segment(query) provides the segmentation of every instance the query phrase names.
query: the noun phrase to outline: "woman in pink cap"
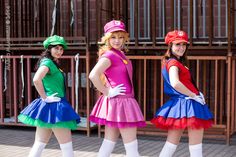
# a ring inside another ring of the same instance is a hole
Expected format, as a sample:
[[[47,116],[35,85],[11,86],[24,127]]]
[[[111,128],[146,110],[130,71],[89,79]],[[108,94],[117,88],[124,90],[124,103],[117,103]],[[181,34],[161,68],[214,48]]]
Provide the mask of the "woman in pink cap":
[[[105,34],[101,39],[105,46],[101,46],[98,53],[99,59],[97,63],[90,73],[89,77],[92,82],[97,89],[103,94],[98,100],[93,109],[90,116],[90,121],[94,122],[100,125],[105,125],[105,138],[99,150],[98,157],[109,157],[111,153],[120,134],[121,134],[125,147],[127,157],[139,157],[138,149],[137,136],[136,138],[137,131],[137,127],[142,127],[146,126],[144,118],[137,102],[134,97],[134,93],[132,77],[132,65],[130,60],[126,57],[124,52],[128,50],[125,49],[125,43],[129,40],[127,31],[126,33],[124,22],[113,20],[104,25],[104,30]]]
[[[165,38],[165,41],[168,46],[167,51],[162,61],[162,73],[164,80],[164,93],[171,97],[169,101],[168,101],[160,108],[151,122],[158,128],[164,129],[168,130],[168,135],[167,140],[159,156],[160,157],[172,157],[176,149],[182,134],[185,129],[188,129],[190,157],[202,157],[202,141],[203,137],[204,129],[211,127],[212,123],[213,116],[205,102],[204,96],[199,90],[192,79],[190,72],[187,66],[187,48],[188,36],[185,32],[176,30],[168,33]]]

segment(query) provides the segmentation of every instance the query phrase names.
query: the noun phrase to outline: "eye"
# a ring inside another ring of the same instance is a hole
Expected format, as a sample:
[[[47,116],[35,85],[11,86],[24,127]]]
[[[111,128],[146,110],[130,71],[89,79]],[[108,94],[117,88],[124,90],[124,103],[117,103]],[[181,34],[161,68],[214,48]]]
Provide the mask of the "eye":
[[[63,51],[65,49],[61,46],[57,46],[53,48],[55,48],[55,50],[59,51]]]

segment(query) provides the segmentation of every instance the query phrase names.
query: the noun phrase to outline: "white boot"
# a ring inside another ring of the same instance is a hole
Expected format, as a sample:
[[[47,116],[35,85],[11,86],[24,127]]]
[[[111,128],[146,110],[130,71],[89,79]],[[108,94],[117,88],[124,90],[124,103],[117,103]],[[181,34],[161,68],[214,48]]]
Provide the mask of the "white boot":
[[[140,157],[138,150],[138,144],[137,139],[133,141],[132,142],[124,144],[125,146],[126,153],[126,157]]]
[[[62,152],[62,156],[65,157],[74,157],[73,146],[72,147],[72,142],[67,142],[69,143],[61,144],[60,143],[60,147]]]
[[[162,149],[160,154],[159,157],[172,157],[177,147],[177,145],[169,142],[167,140],[163,148]]]
[[[194,145],[189,145],[190,157],[203,157],[202,152],[202,143]]]
[[[106,139],[104,139],[102,144],[100,148],[98,153],[98,157],[110,157],[111,153],[113,150],[115,146],[115,143],[117,143]]]
[[[44,148],[45,148],[46,145],[47,144],[39,141],[35,141],[33,147],[32,147],[28,156],[29,157],[40,157]]]

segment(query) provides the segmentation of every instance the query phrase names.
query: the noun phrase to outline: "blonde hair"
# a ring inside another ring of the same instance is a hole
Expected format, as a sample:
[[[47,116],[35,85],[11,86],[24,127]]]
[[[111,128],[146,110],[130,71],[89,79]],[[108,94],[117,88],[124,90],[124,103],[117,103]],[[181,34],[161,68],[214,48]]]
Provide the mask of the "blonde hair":
[[[128,52],[127,43],[129,42],[129,34],[127,32],[119,31],[115,31],[117,32],[107,33],[101,38],[101,42],[99,42],[99,44],[103,44],[99,47],[98,56],[99,57],[100,57],[107,51],[112,49],[111,45],[109,43],[109,39],[110,39],[112,35],[117,34],[119,36],[123,36],[124,38],[124,44],[123,42],[124,48],[122,49],[126,52]],[[100,79],[105,86],[106,83],[106,79],[104,74],[103,73],[100,77]],[[125,45],[126,43],[127,45]]]
[[[117,31],[115,32],[107,33],[101,38],[101,42],[99,42],[99,44],[103,44],[99,47],[98,55],[99,57],[106,52],[106,51],[111,50],[112,47],[111,47],[109,43],[109,39],[110,39],[112,35],[117,34],[119,36],[123,36],[124,38],[124,44],[123,42],[124,48],[122,49],[126,52],[128,52],[127,44],[129,41],[129,34],[126,32],[121,31]]]

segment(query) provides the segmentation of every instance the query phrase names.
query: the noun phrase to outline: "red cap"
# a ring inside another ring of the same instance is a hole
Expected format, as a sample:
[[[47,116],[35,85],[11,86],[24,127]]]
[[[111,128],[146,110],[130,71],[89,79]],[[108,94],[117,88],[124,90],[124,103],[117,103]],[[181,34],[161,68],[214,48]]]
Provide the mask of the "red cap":
[[[121,31],[126,32],[125,28],[125,24],[121,21],[117,20],[113,20],[107,23],[106,24],[104,27],[104,33],[106,34],[107,33],[111,33],[117,31]]]
[[[187,33],[183,32],[185,31],[177,30],[173,30],[175,31],[168,32],[165,38],[165,42],[167,45],[171,43],[177,43],[175,44],[183,42],[187,43],[188,41],[188,37]]]

